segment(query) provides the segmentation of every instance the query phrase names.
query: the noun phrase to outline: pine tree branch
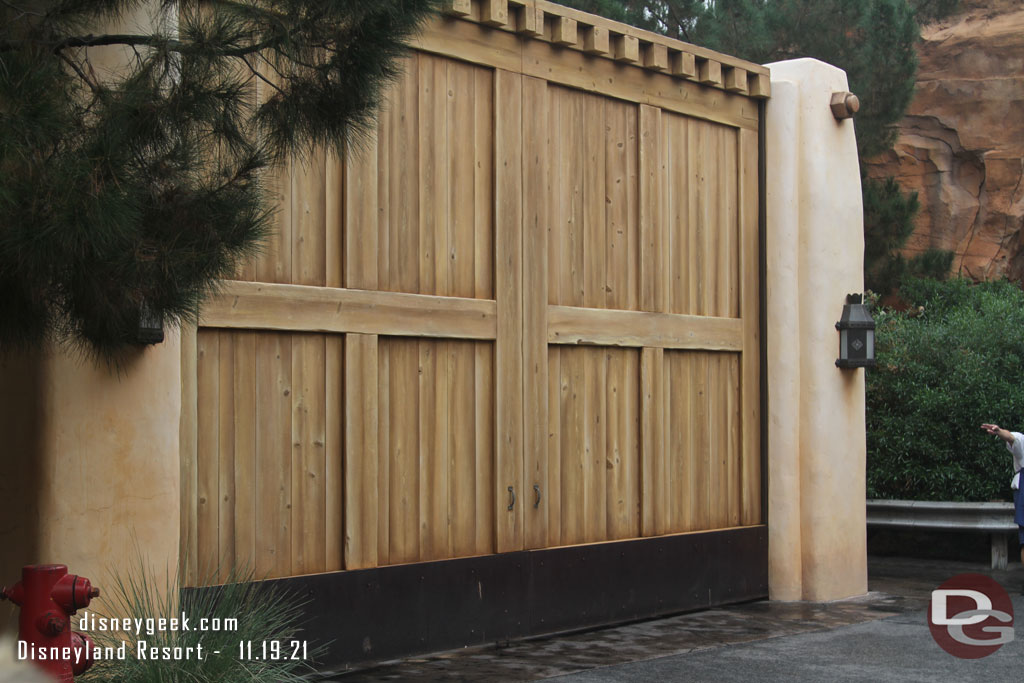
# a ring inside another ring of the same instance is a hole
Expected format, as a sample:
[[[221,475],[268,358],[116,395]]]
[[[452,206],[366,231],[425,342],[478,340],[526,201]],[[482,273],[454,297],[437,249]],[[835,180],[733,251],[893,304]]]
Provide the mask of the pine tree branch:
[[[63,53],[58,53],[59,58],[71,67],[76,73],[89,87],[95,94],[100,94],[102,90],[98,83],[94,82],[80,67],[76,62]]]
[[[14,11],[19,12],[19,14],[8,21],[17,21],[26,16],[42,17],[45,15],[39,12],[35,12],[13,4],[7,0],[0,0],[0,4]]]
[[[194,44],[155,35],[113,34],[96,35],[91,34],[84,36],[70,36],[52,44],[52,52],[58,53],[67,48],[95,47],[116,45],[136,47],[140,46],[161,47],[171,52],[186,54],[211,53],[218,56],[229,57],[237,57],[249,55],[269,48],[282,41],[281,37],[268,38],[260,42],[242,47],[229,48],[201,47]],[[41,43],[35,40],[9,40],[0,42],[0,52],[7,52],[21,49],[26,46],[35,46]]]
[[[274,70],[277,75],[283,79],[286,78],[285,74],[269,59],[267,58],[265,54],[261,52],[257,54],[258,58],[263,60],[270,68]]]
[[[270,86],[283,96],[285,95],[281,88],[265,77],[247,60],[245,56],[238,56],[255,76]]]

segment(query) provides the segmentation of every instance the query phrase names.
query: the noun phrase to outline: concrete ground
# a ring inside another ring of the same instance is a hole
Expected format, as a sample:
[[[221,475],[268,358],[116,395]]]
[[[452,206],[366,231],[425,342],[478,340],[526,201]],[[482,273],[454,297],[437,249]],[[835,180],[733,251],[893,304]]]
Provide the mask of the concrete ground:
[[[372,681],[509,681],[554,680],[567,683],[650,681],[916,681],[1019,680],[1024,659],[1024,635],[982,660],[962,660],[947,654],[934,642],[927,625],[926,611],[931,590],[956,574],[968,572],[990,574],[1011,594],[1016,615],[1024,608],[1024,569],[1015,562],[1007,571],[990,571],[985,565],[901,558],[870,558],[868,596],[828,603],[784,603],[761,601],[583,633],[524,641],[505,647],[474,648],[406,659],[330,678],[341,683]]]

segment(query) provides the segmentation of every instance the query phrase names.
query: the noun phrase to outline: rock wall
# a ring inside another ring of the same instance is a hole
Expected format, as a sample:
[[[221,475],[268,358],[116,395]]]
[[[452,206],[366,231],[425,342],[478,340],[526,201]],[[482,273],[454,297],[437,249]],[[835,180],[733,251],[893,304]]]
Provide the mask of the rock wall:
[[[904,189],[917,191],[922,208],[914,230],[903,253],[909,258],[931,248],[954,250],[953,272],[978,280],[1005,277],[1024,281],[1024,68],[1024,4],[1019,0],[963,0],[959,14],[922,28],[917,91],[904,120],[894,150],[867,164],[869,177],[895,176]]]

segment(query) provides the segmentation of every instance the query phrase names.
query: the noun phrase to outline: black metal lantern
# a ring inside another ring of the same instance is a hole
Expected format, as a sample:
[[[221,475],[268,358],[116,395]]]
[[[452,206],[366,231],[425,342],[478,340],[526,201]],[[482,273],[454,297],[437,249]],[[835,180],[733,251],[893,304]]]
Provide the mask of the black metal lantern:
[[[142,345],[150,345],[164,342],[163,317],[161,313],[155,312],[145,303],[140,306],[138,325],[135,334],[134,343]]]
[[[875,323],[866,307],[862,302],[862,294],[849,294],[840,321],[835,324],[840,334],[840,346],[839,357],[836,361],[837,366],[844,369],[876,366],[874,345]]]

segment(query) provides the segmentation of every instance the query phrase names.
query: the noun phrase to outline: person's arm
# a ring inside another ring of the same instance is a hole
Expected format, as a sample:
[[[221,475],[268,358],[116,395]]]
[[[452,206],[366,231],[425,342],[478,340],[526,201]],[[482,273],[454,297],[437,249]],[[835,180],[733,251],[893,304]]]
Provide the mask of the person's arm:
[[[1009,431],[1001,428],[997,425],[993,424],[982,424],[981,428],[990,434],[998,436],[1008,444],[1012,444],[1014,441],[1014,435]]]

